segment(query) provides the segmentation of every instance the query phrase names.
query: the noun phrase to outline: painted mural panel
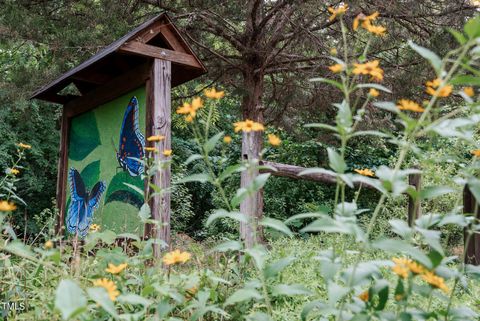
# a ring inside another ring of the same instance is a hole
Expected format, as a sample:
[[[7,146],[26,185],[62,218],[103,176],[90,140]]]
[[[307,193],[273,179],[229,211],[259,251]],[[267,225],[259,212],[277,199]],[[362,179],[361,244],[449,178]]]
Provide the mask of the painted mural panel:
[[[144,183],[141,177],[145,168],[141,160],[144,156],[145,138],[145,87],[142,87],[85,113],[73,118],[71,122],[68,152],[68,187],[66,201],[66,217],[65,224],[67,233],[85,236],[92,224],[99,224],[103,230],[109,229],[119,233],[129,232],[139,234],[143,233],[143,226],[138,217],[138,211],[143,203],[141,195],[128,187],[125,183],[144,189]]]

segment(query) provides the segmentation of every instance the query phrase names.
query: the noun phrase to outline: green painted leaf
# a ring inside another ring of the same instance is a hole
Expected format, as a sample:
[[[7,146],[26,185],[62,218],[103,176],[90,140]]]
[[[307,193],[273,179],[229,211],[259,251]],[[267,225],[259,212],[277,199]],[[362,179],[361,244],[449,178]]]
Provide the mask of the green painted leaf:
[[[68,148],[69,158],[76,161],[79,161],[83,159],[93,151],[96,147],[100,145],[100,141],[99,132],[94,111],[91,111],[75,117],[71,121],[70,137],[69,146]]]

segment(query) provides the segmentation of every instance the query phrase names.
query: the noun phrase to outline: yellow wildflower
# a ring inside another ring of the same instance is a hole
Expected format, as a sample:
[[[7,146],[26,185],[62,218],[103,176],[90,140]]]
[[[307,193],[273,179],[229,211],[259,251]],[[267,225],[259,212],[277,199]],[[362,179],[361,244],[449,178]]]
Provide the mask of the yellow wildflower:
[[[17,146],[24,149],[31,149],[31,145],[26,144],[22,143],[18,143]]]
[[[419,104],[411,100],[405,99],[400,99],[398,102],[397,108],[401,110],[406,110],[416,112],[424,112],[425,109],[421,107],[420,106]]]
[[[50,240],[47,240],[44,244],[44,248],[46,249],[50,249],[54,247],[54,243]]]
[[[210,89],[206,89],[205,88],[204,93],[207,98],[214,99],[220,99],[224,97],[225,93],[224,91],[216,91],[215,87]]]
[[[414,261],[410,260],[409,260],[406,265],[412,273],[416,275],[421,274],[422,274],[426,271],[424,267],[420,264]]]
[[[404,279],[408,277],[408,270],[405,266],[399,265],[394,265],[396,266],[392,267],[392,271],[400,277]]]
[[[147,141],[152,142],[157,142],[165,139],[165,136],[161,135],[154,135],[149,137],[148,136]]]
[[[168,157],[172,155],[172,150],[170,149],[166,150],[165,150],[162,152],[164,156]]]
[[[427,85],[426,91],[429,95],[441,97],[448,97],[451,93],[453,89],[453,86],[449,85],[447,85],[441,86],[442,82],[441,78],[437,78],[429,82],[428,80],[426,83],[426,87]]]
[[[245,132],[258,131],[262,131],[264,130],[264,126],[260,123],[247,119],[247,120],[234,123],[235,128],[234,129],[235,132],[241,131]]]
[[[21,172],[17,169],[15,168],[13,168],[9,170],[9,173],[13,175],[17,175]]]
[[[369,299],[369,294],[368,290],[363,292],[358,296],[362,301],[367,302]]]
[[[108,266],[109,267],[104,270],[107,272],[113,274],[118,274],[122,272],[127,266],[127,263],[124,263],[120,264],[117,266],[111,263],[109,263]]]
[[[166,265],[171,265],[175,264],[184,263],[188,261],[191,257],[191,254],[187,252],[181,252],[181,251],[177,249],[177,250],[167,253],[163,258],[163,263]]]
[[[112,281],[108,279],[104,278],[96,280],[93,281],[94,286],[100,287],[104,288],[107,292],[109,296],[109,298],[113,301],[115,301],[117,297],[118,297],[120,293],[117,289],[117,288],[116,284]]]
[[[186,298],[189,299],[193,298],[198,291],[198,288],[195,286],[194,286],[190,288],[185,291],[186,292],[185,295]]]
[[[337,49],[335,48],[331,48],[330,51],[329,51],[332,56],[336,56],[338,53]]]
[[[473,87],[465,87],[463,90],[463,91],[467,96],[472,97],[476,94],[475,93]]]
[[[203,100],[199,97],[195,97],[192,101],[191,105],[192,109],[196,110],[195,111],[202,107],[203,107]]]
[[[90,232],[97,232],[101,229],[100,225],[96,224],[91,224],[89,228]]]
[[[472,154],[477,157],[480,157],[480,149],[475,149],[477,150],[472,150],[471,153]]]
[[[329,7],[327,8],[331,15],[329,18],[329,21],[331,21],[335,20],[336,17],[344,14],[348,9],[348,5],[346,4],[340,4],[337,8]]]
[[[381,26],[368,24],[365,29],[371,33],[375,34],[376,35],[381,36],[385,35],[387,29],[385,27]]]
[[[405,295],[397,294],[394,296],[394,298],[396,301],[400,301],[403,300],[404,296]]]
[[[353,22],[353,30],[357,30],[360,24],[360,22],[362,22],[361,26],[368,31],[377,35],[381,36],[385,34],[386,30],[386,28],[382,26],[372,24],[372,21],[376,20],[379,15],[379,12],[375,12],[372,14],[367,16],[363,14],[363,13],[356,16]]]
[[[375,80],[379,81],[383,80],[383,71],[379,66],[379,60],[375,60],[361,64],[359,63],[355,63],[354,66],[353,73],[357,75],[360,74],[365,75],[369,75]]]
[[[378,97],[380,95],[379,91],[374,88],[371,88],[369,91],[369,95],[373,97]]]
[[[269,144],[271,144],[273,146],[279,146],[281,143],[281,139],[277,136],[274,134],[268,134],[268,138]]]
[[[446,293],[450,292],[448,287],[445,283],[445,280],[441,277],[430,271],[428,271],[421,275],[422,279],[428,283],[432,286],[441,290]]]
[[[230,144],[232,141],[232,137],[228,135],[227,135],[223,138],[223,142],[227,144]]]
[[[6,212],[13,211],[17,208],[15,204],[11,202],[3,200],[4,201],[0,201],[0,212]]]
[[[342,64],[335,64],[328,67],[333,73],[338,73],[344,70],[345,68],[346,67]]]
[[[189,123],[194,121],[192,120],[194,119],[193,116],[189,115],[188,114],[185,118],[185,121]]]
[[[355,169],[354,171],[361,175],[366,176],[374,177],[373,176],[375,175],[373,171],[369,169],[365,168],[366,169]]]
[[[153,147],[145,147],[145,151],[150,152],[158,153],[158,152],[157,148]]]

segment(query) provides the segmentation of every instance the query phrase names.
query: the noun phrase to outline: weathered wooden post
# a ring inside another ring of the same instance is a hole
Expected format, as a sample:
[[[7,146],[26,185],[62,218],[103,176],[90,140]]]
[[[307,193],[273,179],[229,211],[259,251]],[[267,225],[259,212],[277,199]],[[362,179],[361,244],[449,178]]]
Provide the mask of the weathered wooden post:
[[[480,236],[476,234],[469,235],[470,226],[464,227],[464,251],[466,252],[465,259],[465,263],[471,264],[478,265],[480,264]],[[466,184],[463,193],[463,212],[466,214],[473,214],[474,218],[478,218],[478,205],[472,193]]]
[[[408,196],[409,200],[408,207],[408,225],[411,226],[413,225],[415,220],[421,216],[421,205],[420,198],[418,195],[415,200],[410,196]],[[421,174],[419,173],[414,173],[409,175],[409,185],[413,186],[417,192],[417,193],[420,191],[421,187]]]
[[[171,88],[180,85],[205,73],[206,69],[194,53],[166,14],[162,14],[142,24],[89,59],[34,93],[32,97],[64,105],[62,111],[60,149],[57,185],[57,204],[59,211],[56,229],[60,235],[67,231],[71,234],[82,236],[87,234],[92,223],[101,225],[102,229],[109,229],[119,233],[128,232],[161,239],[170,245],[170,166],[165,166],[152,177],[151,182],[164,191],[156,194],[149,202],[152,218],[161,222],[159,230],[149,225],[143,227],[137,213],[145,201],[138,191],[147,191],[149,184],[145,182],[145,166],[143,160],[147,155],[166,164],[170,157],[165,151],[171,149]],[[162,140],[156,143],[148,142],[146,138],[153,135],[163,136]],[[160,249],[154,245],[154,254],[159,257]]]

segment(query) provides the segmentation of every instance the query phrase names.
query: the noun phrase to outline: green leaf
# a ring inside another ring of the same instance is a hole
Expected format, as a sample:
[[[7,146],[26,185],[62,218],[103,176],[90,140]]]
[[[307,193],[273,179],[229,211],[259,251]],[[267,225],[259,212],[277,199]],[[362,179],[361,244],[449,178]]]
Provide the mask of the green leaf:
[[[373,105],[378,108],[398,114],[399,112],[399,110],[393,102],[387,101],[382,101],[380,102],[374,102]]]
[[[134,185],[127,183],[122,183],[132,189],[138,193],[142,196],[143,199],[144,197],[144,191],[138,187]]]
[[[302,220],[308,218],[316,218],[323,217],[327,214],[325,213],[318,212],[316,213],[304,213],[295,215],[290,217],[285,221],[284,222],[286,225],[297,220]]]
[[[213,251],[222,252],[233,251],[237,251],[242,249],[243,247],[242,243],[238,241],[231,240],[229,241],[223,242],[217,245],[213,248]]]
[[[310,123],[312,124],[308,124],[304,125],[304,127],[309,128],[317,128],[329,130],[334,132],[338,132],[337,128],[333,126],[321,123]]]
[[[448,82],[452,85],[465,85],[476,86],[480,86],[480,77],[472,75],[458,75],[454,77]]]
[[[63,320],[67,320],[73,318],[77,316],[81,313],[86,310],[87,306],[87,300],[82,289],[74,281],[68,280],[62,280],[56,290],[55,303],[55,307],[61,312]]]
[[[178,183],[196,182],[200,182],[203,183],[211,181],[211,177],[207,174],[203,173],[197,173],[199,174],[195,174],[184,177],[179,180]]]
[[[148,203],[144,203],[141,207],[138,213],[138,215],[142,222],[144,222],[149,219],[151,218],[151,211],[150,207]]]
[[[420,198],[423,199],[431,199],[450,193],[455,192],[456,190],[450,187],[446,186],[430,186],[423,188],[420,192]]]
[[[214,149],[219,140],[224,136],[224,132],[223,131],[218,133],[209,139],[204,145],[204,149],[207,154]]]
[[[107,292],[104,288],[99,287],[96,287],[92,288],[88,288],[87,292],[90,298],[103,308],[103,309],[111,315],[115,317],[119,316],[118,315],[116,311],[115,307],[109,296]]]
[[[125,303],[135,305],[141,305],[145,307],[146,307],[150,306],[153,302],[152,301],[145,298],[136,294],[131,293],[127,293],[119,296],[118,296],[117,300],[121,303]]]
[[[237,221],[246,223],[248,222],[248,218],[243,214],[239,212],[229,212],[225,210],[219,209],[221,210],[217,210],[212,214],[208,217],[206,224],[207,227],[212,224],[215,220],[223,218],[229,218]]]
[[[18,240],[14,240],[6,245],[4,249],[6,251],[15,255],[26,258],[30,258],[34,257],[34,253],[31,250],[30,246],[29,246]]]
[[[391,93],[391,90],[381,85],[373,83],[365,83],[363,84],[359,84],[355,87],[360,88],[372,88],[377,89],[384,92]]]
[[[464,34],[452,28],[447,28],[447,29],[457,41],[460,45],[464,45],[467,41],[467,40],[464,35]]]
[[[255,289],[247,288],[243,288],[245,289],[240,289],[234,292],[226,301],[224,305],[226,306],[238,303],[240,302],[249,301],[253,299],[257,300],[261,300],[262,298],[261,294],[256,290]]]
[[[240,172],[246,169],[246,167],[242,164],[236,164],[234,165],[229,166],[218,176],[218,180],[221,182],[232,175],[233,173]]]
[[[435,53],[432,51],[428,49],[415,44],[410,39],[408,43],[408,45],[420,55],[424,58],[427,59],[435,70],[438,76],[439,72],[440,73],[442,66],[442,61],[440,57]]]
[[[313,78],[309,80],[312,82],[321,82],[329,84],[334,86],[343,91],[343,85],[340,83],[336,81],[330,79],[319,77],[317,78]]]
[[[467,22],[464,26],[464,30],[470,39],[473,39],[479,36],[480,36],[480,16],[477,15],[476,17],[472,18],[469,20]]]
[[[296,258],[292,256],[290,257],[284,258],[277,261],[266,266],[264,270],[264,275],[266,279],[273,278],[275,277],[289,265],[296,260]]]
[[[198,154],[194,154],[190,156],[189,156],[187,160],[186,160],[184,164],[187,165],[191,163],[196,160],[202,159],[203,157],[202,155]]]
[[[266,226],[283,233],[284,234],[291,237],[293,236],[293,234],[289,228],[281,221],[280,220],[266,217],[266,218],[259,222],[259,225]]]
[[[329,161],[329,165],[335,172],[339,173],[343,173],[347,170],[347,166],[345,162],[340,155],[335,150],[331,148],[327,148],[328,155]]]
[[[255,192],[263,188],[266,183],[268,179],[271,175],[270,173],[263,173],[265,174],[260,174],[256,177],[255,178],[251,185],[246,188],[250,190],[250,191]]]
[[[431,268],[432,266],[430,259],[423,252],[402,240],[390,239],[385,239],[376,241],[371,245],[375,248],[381,249],[387,252],[392,254],[397,253],[402,253],[411,256],[412,258],[428,268]]]
[[[288,296],[301,295],[311,295],[312,293],[311,291],[306,288],[302,285],[298,284],[286,285],[288,284],[281,284],[274,286],[271,291],[273,296],[279,296],[284,295]]]
[[[251,315],[246,317],[246,320],[249,321],[274,321],[268,314],[261,312],[256,312]]]

